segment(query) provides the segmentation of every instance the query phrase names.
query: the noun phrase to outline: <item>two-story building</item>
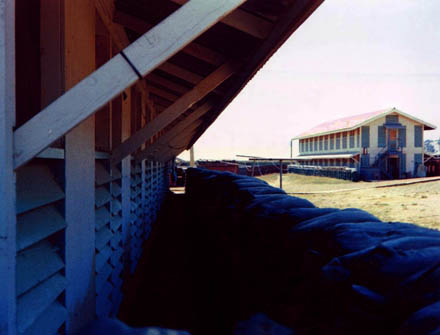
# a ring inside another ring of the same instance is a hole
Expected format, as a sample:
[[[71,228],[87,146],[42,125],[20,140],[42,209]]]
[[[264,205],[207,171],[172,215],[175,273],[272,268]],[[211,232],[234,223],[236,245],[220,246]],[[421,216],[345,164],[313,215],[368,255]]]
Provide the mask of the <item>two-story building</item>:
[[[363,179],[392,179],[423,175],[423,154],[424,130],[432,130],[437,127],[394,108],[357,115],[323,123],[301,134],[292,140],[299,140],[299,154],[295,159],[299,165],[310,166],[316,166],[320,168],[349,167],[357,169]]]

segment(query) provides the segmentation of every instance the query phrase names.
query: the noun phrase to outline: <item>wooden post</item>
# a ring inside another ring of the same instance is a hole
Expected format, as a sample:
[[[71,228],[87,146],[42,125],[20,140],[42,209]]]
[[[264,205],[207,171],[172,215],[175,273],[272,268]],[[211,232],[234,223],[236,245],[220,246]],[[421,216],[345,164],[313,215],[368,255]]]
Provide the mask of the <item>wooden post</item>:
[[[282,184],[283,168],[283,162],[284,161],[280,160],[280,189],[282,189]]]
[[[190,149],[190,165],[191,167],[195,167],[194,152],[194,147],[193,145]]]
[[[67,333],[73,333],[93,319],[95,314],[95,268],[94,264],[95,248],[95,154],[94,150],[95,132],[95,125],[94,116],[91,116],[67,134],[65,138],[65,175],[66,183],[65,190],[66,196],[65,213],[67,225],[66,232],[66,277],[67,281],[66,296],[66,306],[68,311],[67,328]],[[66,90],[71,88],[95,69],[95,9],[93,1],[83,0],[63,0],[63,16],[64,48],[63,52],[64,62],[64,77]]]
[[[0,324],[0,335],[16,335],[16,329],[15,266],[16,244],[16,224],[15,201],[15,174],[13,168],[13,135],[12,131],[15,124],[15,0],[0,0],[0,74],[0,128],[0,212],[2,213],[0,221]]]

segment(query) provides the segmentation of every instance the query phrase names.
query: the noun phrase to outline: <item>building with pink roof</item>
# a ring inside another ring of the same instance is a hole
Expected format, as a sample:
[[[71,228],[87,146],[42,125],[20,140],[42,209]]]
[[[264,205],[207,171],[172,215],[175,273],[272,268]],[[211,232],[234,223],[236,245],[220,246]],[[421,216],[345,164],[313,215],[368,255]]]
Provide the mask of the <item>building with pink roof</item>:
[[[375,179],[392,179],[405,178],[424,175],[423,153],[424,130],[431,130],[437,127],[394,108],[382,110],[356,115],[322,123],[300,134],[293,139],[299,141],[299,155],[294,157],[298,165],[307,169],[333,170],[342,168],[356,170],[362,179],[368,180]]]

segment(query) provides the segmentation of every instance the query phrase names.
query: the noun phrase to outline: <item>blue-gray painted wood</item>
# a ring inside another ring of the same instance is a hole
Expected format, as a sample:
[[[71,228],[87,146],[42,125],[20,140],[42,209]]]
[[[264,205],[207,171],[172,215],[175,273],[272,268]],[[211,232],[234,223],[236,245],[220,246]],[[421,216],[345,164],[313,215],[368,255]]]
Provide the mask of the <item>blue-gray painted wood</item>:
[[[104,245],[104,247],[100,249],[98,253],[96,255],[95,268],[97,273],[101,272],[104,266],[110,258],[112,254],[112,250],[110,246],[108,245]]]
[[[16,328],[15,268],[16,240],[15,182],[15,174],[13,168],[13,137],[12,132],[15,125],[15,1],[0,0],[0,124],[0,211],[1,215],[0,228],[0,335],[16,335]]]
[[[96,236],[95,246],[98,251],[103,249],[111,239],[112,239],[113,235],[110,229],[106,226],[104,226],[101,230],[97,231],[95,236]]]
[[[403,152],[400,156],[400,169],[401,177],[405,172],[406,174],[406,154],[404,153]]]
[[[365,148],[369,148],[370,144],[370,127],[368,126],[363,126],[361,127],[362,137],[362,147]]]
[[[49,204],[62,199],[65,197],[63,190],[56,181],[54,176],[47,165],[40,163],[31,163],[17,170],[17,182],[16,186],[17,192],[17,215],[33,209]]]
[[[65,277],[58,273],[53,276],[25,294],[18,298],[17,305],[17,326],[18,332],[22,333],[26,331],[51,305],[55,303],[58,296],[65,290],[67,281]]]
[[[406,147],[406,126],[403,127],[405,128],[399,128],[398,130],[398,134],[399,142],[401,147]]]
[[[112,179],[111,175],[110,174],[105,167],[103,162],[96,162],[95,169],[95,181],[96,185],[103,185],[109,183]]]
[[[17,217],[17,251],[20,251],[36,243],[65,228],[66,224],[64,218],[58,210],[52,205],[48,205],[23,214]]]
[[[352,135],[350,135],[349,140],[349,146],[350,148],[354,148],[355,144],[355,139],[354,134]]]
[[[109,263],[105,263],[105,264],[101,270],[101,271],[96,274],[96,290],[97,294],[99,294],[107,281],[107,280],[112,272],[113,268],[112,267]]]
[[[378,147],[385,147],[386,145],[386,128],[383,126],[378,126]]]
[[[17,255],[16,276],[16,294],[19,296],[55,274],[64,268],[64,263],[57,251],[51,244],[49,241],[43,241],[21,252]]]
[[[65,136],[65,179],[66,187],[65,216],[67,225],[65,239],[66,243],[65,250],[66,276],[68,283],[66,291],[66,306],[68,311],[67,330],[71,331],[83,326],[94,318],[95,312],[95,228],[95,155],[94,145],[95,137],[95,119],[91,117],[82,123]]]
[[[339,135],[341,134],[337,134],[336,137],[337,135],[336,140],[336,150],[339,150],[341,147],[341,139]]]
[[[43,312],[34,322],[22,335],[38,335],[47,334],[49,335],[56,334],[59,329],[65,321],[67,317],[67,311],[65,307],[58,302],[56,301],[50,305],[48,309]]]
[[[423,131],[422,126],[415,125],[414,128],[414,146],[417,147],[422,147],[423,145]]]
[[[95,211],[95,230],[97,231],[102,229],[106,224],[110,223],[111,219],[111,215],[109,211],[106,206],[103,206]]]
[[[414,154],[414,175],[418,174],[417,173],[418,166],[423,163],[423,159],[422,154],[418,153]]]
[[[112,199],[110,192],[107,190],[107,186],[105,185],[102,186],[95,189],[95,204],[97,208],[101,207],[110,202]]]
[[[330,135],[330,140],[329,138],[330,144],[330,150],[334,150],[335,146],[334,140],[335,142],[334,135]]]

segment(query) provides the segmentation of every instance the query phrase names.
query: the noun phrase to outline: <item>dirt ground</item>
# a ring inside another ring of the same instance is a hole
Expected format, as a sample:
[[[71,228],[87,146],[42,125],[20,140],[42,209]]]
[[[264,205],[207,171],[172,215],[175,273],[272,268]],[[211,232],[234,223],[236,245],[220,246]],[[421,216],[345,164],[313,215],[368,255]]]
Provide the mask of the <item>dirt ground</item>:
[[[409,222],[431,228],[440,229],[440,180],[400,186],[374,188],[380,186],[412,182],[417,179],[394,181],[364,182],[354,182],[324,177],[308,176],[293,174],[285,174],[283,178],[283,188],[288,194],[308,199],[318,207],[359,208],[368,211],[384,221],[392,221]],[[279,174],[273,174],[259,177],[274,186],[279,187]]]

